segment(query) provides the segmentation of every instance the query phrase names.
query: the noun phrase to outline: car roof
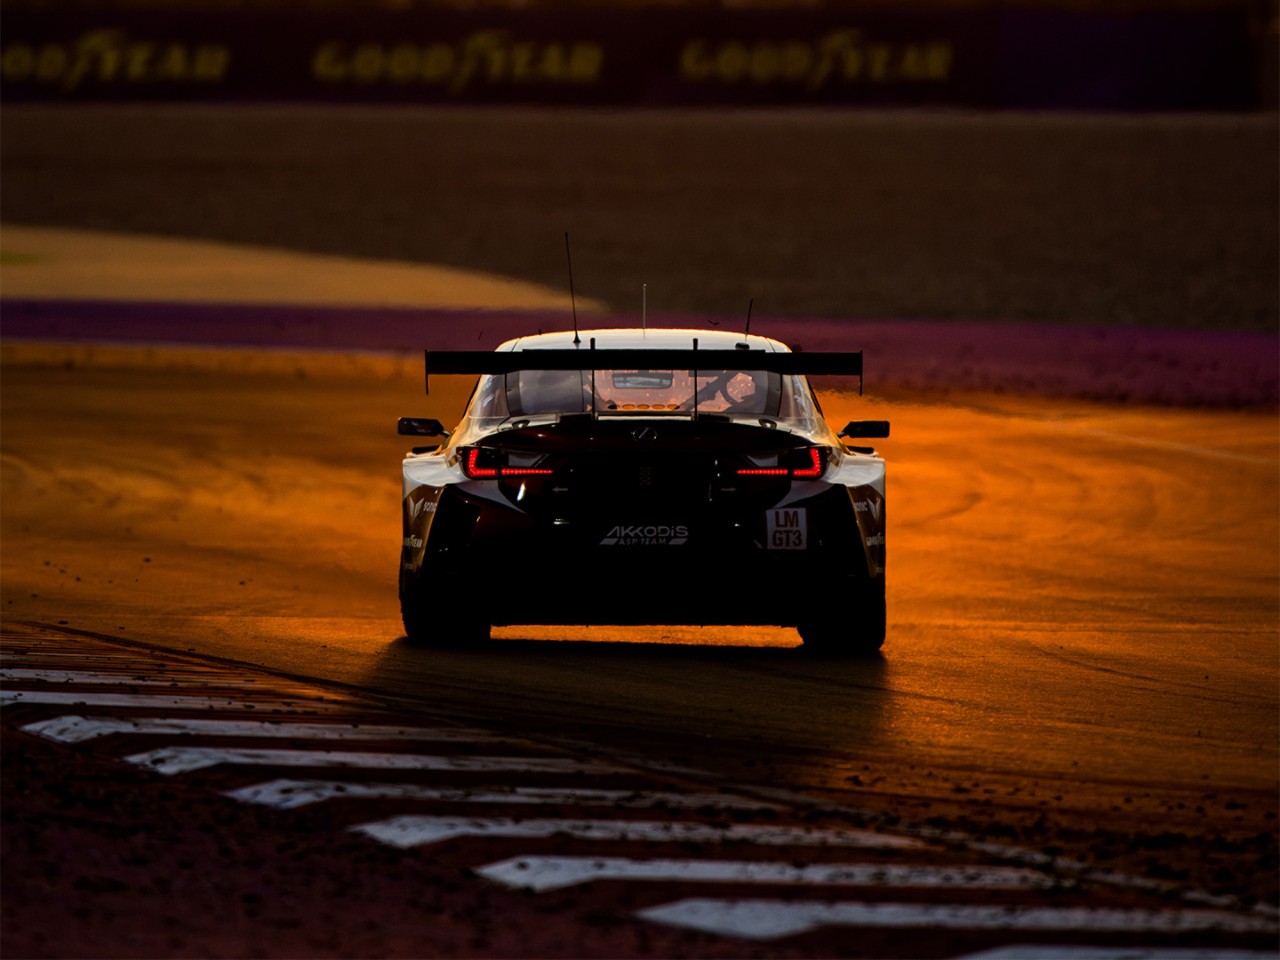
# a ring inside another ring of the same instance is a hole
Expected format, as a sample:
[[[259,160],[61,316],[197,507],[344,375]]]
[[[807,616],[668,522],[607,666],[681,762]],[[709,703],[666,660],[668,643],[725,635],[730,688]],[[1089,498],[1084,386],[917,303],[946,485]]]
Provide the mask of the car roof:
[[[739,349],[738,344],[744,344],[750,349],[790,353],[789,347],[778,341],[762,336],[715,330],[676,328],[608,328],[590,330],[553,332],[521,337],[503,343],[496,348],[498,352],[531,349],[573,349],[576,336],[582,346],[589,347],[593,338],[598,349],[691,349],[696,338],[698,349],[719,350]]]

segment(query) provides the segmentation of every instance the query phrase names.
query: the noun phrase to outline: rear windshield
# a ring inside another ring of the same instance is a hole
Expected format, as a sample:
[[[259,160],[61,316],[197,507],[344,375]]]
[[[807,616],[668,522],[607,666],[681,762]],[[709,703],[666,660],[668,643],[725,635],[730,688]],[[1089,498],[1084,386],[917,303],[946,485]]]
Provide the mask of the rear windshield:
[[[601,415],[637,415],[690,414],[696,408],[698,412],[777,416],[782,392],[782,378],[776,373],[740,370],[639,370],[558,371],[525,370],[492,379],[502,382],[508,415],[515,416],[555,413],[594,412]]]
[[[829,431],[806,377],[737,369],[719,370],[634,370],[588,371],[564,371],[528,370],[480,377],[458,431],[451,437],[451,444],[466,444],[512,420],[569,414],[593,413],[603,419],[613,417],[691,417],[696,412],[769,421],[805,436],[825,436]]]

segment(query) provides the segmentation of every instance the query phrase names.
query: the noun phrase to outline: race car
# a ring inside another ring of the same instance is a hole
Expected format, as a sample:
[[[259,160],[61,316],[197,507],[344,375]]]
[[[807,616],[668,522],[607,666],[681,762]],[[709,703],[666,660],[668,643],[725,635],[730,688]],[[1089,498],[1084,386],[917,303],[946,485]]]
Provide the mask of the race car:
[[[403,539],[398,588],[405,632],[409,641],[453,645],[484,641],[493,625],[578,624],[774,625],[797,628],[805,648],[848,655],[873,655],[885,641],[885,462],[872,448],[847,445],[845,439],[888,437],[887,421],[853,421],[837,434],[825,421],[808,375],[862,376],[862,353],[797,353],[772,338],[715,330],[607,329],[538,334],[508,341],[493,351],[425,351],[427,391],[434,374],[479,375],[461,421],[451,433],[436,419],[400,418],[399,434],[435,438],[403,459]]]

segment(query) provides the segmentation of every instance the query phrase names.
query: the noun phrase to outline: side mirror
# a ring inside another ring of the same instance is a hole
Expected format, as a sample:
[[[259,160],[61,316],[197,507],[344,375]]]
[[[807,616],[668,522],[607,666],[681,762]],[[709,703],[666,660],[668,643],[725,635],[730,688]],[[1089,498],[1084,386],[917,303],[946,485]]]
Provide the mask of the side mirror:
[[[446,437],[450,436],[439,420],[428,418],[419,418],[401,417],[398,421],[398,435],[434,437]]]
[[[888,438],[890,434],[890,423],[886,421],[851,421],[839,432],[838,437],[863,438]]]

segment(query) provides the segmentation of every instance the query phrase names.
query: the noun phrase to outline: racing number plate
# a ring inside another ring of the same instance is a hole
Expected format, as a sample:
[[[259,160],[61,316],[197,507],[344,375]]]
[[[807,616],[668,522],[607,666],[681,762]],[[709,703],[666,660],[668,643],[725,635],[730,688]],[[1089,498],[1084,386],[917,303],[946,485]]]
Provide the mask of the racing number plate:
[[[805,508],[770,509],[766,514],[767,530],[767,548],[771,550],[807,550],[807,517]]]

